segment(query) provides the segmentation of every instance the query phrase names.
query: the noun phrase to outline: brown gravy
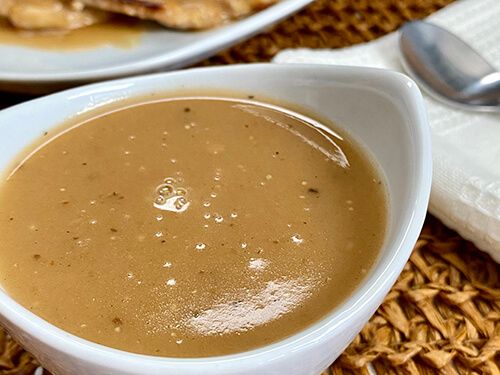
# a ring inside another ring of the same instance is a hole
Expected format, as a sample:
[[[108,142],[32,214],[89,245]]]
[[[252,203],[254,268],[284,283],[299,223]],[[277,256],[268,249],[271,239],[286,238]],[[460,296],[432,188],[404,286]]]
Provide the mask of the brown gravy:
[[[158,27],[147,22],[135,20],[130,18],[121,17],[117,17],[113,20],[64,33],[49,33],[25,31],[19,30],[11,26],[7,20],[0,19],[0,44],[5,44],[47,50],[86,50],[109,45],[115,47],[124,49],[131,48],[137,45],[140,41],[142,34],[147,30]]]
[[[135,105],[83,121],[73,118],[65,131],[50,139],[13,169],[0,187],[0,281],[9,294],[34,313],[68,332],[98,343],[131,352],[172,357],[202,357],[230,354],[263,346],[296,333],[322,318],[353,292],[377,259],[388,221],[385,188],[363,150],[344,137],[340,138],[284,113],[247,102],[202,98],[194,99],[168,99]]]

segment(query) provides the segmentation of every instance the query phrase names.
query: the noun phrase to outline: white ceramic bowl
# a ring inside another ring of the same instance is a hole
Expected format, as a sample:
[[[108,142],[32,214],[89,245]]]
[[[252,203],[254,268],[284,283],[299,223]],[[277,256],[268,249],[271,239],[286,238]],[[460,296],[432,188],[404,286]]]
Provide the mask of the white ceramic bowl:
[[[0,321],[23,346],[34,354],[46,368],[55,374],[89,374],[254,375],[272,375],[280,373],[291,375],[317,375],[335,359],[355,336],[380,304],[401,271],[411,252],[419,233],[425,216],[430,189],[431,173],[430,135],[420,91],[412,80],[402,74],[375,69],[313,65],[284,65],[264,64],[198,69],[112,81],[70,90],[22,104],[0,112],[0,169],[4,169],[16,154],[47,130],[70,117],[117,100],[147,93],[178,90],[233,91],[287,103],[294,103],[312,112],[336,122],[340,128],[349,133],[373,155],[385,175],[390,195],[390,222],[386,243],[377,264],[352,296],[322,320],[286,339],[258,349],[233,355],[201,359],[185,359],[163,358],[127,353],[92,343],[62,331],[29,312],[0,290]]]

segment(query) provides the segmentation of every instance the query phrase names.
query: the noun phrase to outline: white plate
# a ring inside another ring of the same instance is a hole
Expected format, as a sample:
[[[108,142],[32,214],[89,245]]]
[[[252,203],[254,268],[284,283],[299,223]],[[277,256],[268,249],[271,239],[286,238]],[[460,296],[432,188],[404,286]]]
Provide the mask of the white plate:
[[[226,48],[252,36],[273,24],[289,16],[313,0],[282,0],[277,4],[246,18],[219,28],[200,32],[185,32],[160,29],[144,33],[139,44],[131,49],[122,49],[110,46],[105,46],[83,51],[57,51],[37,49],[22,46],[0,45],[0,88],[5,90],[28,91],[50,90],[56,87],[143,73],[163,69],[167,70],[183,67],[200,61]]]

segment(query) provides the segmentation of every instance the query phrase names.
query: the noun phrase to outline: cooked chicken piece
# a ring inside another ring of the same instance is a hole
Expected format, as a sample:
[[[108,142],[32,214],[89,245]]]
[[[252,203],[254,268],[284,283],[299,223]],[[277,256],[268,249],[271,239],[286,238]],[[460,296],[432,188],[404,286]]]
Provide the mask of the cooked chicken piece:
[[[0,0],[0,17],[8,17],[9,11],[10,8],[15,4],[15,0]]]
[[[87,26],[104,20],[108,17],[106,12],[99,10],[87,8],[81,1],[69,0],[0,0],[0,16],[6,17],[14,26],[22,29],[37,30],[71,30]]]
[[[253,12],[265,8],[278,0],[80,0],[86,4],[104,10],[125,14],[143,19],[149,19],[154,20],[168,27],[183,29],[203,29],[213,27],[221,24],[229,20],[245,16]]]

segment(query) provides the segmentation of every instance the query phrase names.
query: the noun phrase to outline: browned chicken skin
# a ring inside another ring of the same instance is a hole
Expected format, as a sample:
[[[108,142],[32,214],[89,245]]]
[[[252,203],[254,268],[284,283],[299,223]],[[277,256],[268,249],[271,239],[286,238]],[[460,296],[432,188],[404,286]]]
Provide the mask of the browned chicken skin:
[[[149,19],[154,20],[168,27],[182,29],[203,29],[213,27],[222,24],[227,21],[245,16],[253,12],[265,8],[278,0],[82,0],[83,3],[97,8],[119,13],[125,14],[143,19]]]
[[[91,25],[104,20],[108,17],[107,12],[86,7],[81,1],[69,0],[0,0],[0,16],[7,18],[13,26],[21,29],[34,30],[47,30],[64,31],[71,30]]]
[[[60,31],[76,29],[100,22],[108,18],[111,12],[119,13],[143,19],[154,20],[165,26],[180,29],[204,29],[220,25],[230,20],[242,17],[266,7],[279,0],[0,0],[0,17],[6,17],[16,28],[31,30],[55,30]]]

